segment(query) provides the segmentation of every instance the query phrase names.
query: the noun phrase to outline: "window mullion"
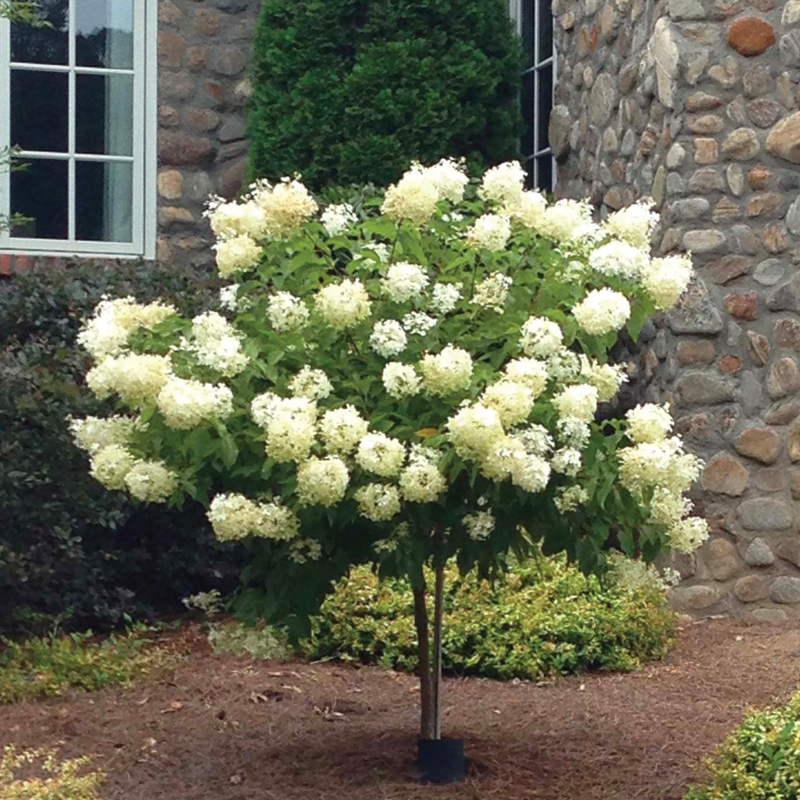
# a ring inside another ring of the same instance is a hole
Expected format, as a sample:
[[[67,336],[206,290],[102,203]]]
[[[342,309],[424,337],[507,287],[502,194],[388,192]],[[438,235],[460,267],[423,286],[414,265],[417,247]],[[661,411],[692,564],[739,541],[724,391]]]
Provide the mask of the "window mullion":
[[[75,241],[76,235],[76,197],[76,162],[75,158],[76,146],[76,80],[75,76],[76,52],[75,20],[76,12],[76,0],[69,0],[68,17],[68,65],[69,69],[68,88],[68,225],[68,241]]]

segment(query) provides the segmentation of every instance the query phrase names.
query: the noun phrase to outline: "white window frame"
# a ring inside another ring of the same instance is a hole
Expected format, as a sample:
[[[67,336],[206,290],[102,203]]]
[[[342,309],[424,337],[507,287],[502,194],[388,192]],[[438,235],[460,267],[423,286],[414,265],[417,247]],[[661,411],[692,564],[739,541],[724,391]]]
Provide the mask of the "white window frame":
[[[543,8],[542,0],[528,0],[532,5],[534,12],[534,30],[533,34],[534,50],[533,63],[523,71],[522,75],[534,74],[533,110],[534,134],[534,153],[523,153],[526,163],[531,165],[533,186],[539,188],[539,169],[541,158],[550,155],[552,160],[551,173],[551,185],[546,189],[554,190],[557,184],[557,165],[549,146],[542,147],[542,122],[538,112],[541,93],[541,71],[552,64],[552,92],[555,92],[557,77],[557,53],[553,39],[553,53],[543,59],[540,50],[540,30],[542,22],[542,13],[551,13]],[[518,35],[522,38],[524,17],[523,8],[526,0],[509,0],[509,13],[515,24]]]
[[[0,19],[0,150],[11,145],[10,92],[12,67],[34,70],[64,73],[68,75],[68,154],[39,152],[20,152],[21,160],[45,157],[68,161],[68,239],[62,240],[16,237],[9,231],[0,231],[0,253],[42,256],[155,259],[157,228],[157,204],[156,185],[157,163],[157,0],[133,0],[134,20],[133,69],[109,69],[76,66],[75,37],[70,35],[68,65],[57,65],[10,62],[10,21]],[[133,156],[85,155],[75,156],[76,131],[75,115],[76,79],[77,74],[133,75]],[[133,164],[132,241],[128,243],[85,241],[75,239],[75,166],[78,160],[82,162],[124,162]],[[10,174],[6,171],[0,173],[0,215],[10,215]],[[70,1],[69,27],[74,32],[76,4]]]

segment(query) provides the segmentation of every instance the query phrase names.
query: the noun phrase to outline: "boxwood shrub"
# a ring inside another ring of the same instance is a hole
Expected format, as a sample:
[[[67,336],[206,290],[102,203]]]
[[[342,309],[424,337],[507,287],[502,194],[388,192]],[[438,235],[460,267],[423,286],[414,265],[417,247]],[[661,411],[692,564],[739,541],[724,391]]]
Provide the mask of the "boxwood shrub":
[[[645,660],[662,657],[670,648],[676,619],[660,589],[645,587],[631,591],[584,574],[560,558],[544,559],[511,569],[508,575],[491,584],[471,574],[460,578],[455,567],[448,570],[443,644],[444,666],[450,672],[504,679],[514,678],[535,679],[593,669],[630,670]],[[416,667],[416,637],[413,619],[413,600],[409,585],[399,581],[380,582],[368,568],[358,568],[338,586],[334,594],[324,602],[320,616],[315,619],[310,646],[312,658],[335,657],[407,670]]]
[[[445,156],[464,156],[476,165],[498,162],[519,156],[520,117],[518,96],[521,53],[508,13],[506,0],[264,0],[255,36],[252,63],[253,93],[249,109],[248,132],[253,176],[275,179],[301,171],[306,184],[317,189],[328,183],[374,182],[383,186],[396,180],[413,159],[429,164]]]
[[[796,800],[800,795],[800,693],[797,693],[786,707],[750,712],[741,724],[720,748],[717,759],[708,763],[711,774],[709,782],[690,789],[684,800]]]
[[[85,263],[44,269],[0,283],[0,416],[3,432],[0,449],[0,633],[45,630],[57,619],[81,626],[109,627],[128,617],[143,617],[180,607],[181,598],[190,592],[216,585],[234,586],[238,571],[229,554],[215,544],[201,508],[187,507],[183,513],[158,507],[138,507],[105,491],[88,476],[85,455],[73,445],[65,418],[100,412],[101,406],[81,384],[86,371],[85,355],[74,342],[82,320],[104,294],[132,294],[142,301],[164,295],[190,313],[206,309],[216,301],[216,285],[208,277],[135,264],[111,266]]]

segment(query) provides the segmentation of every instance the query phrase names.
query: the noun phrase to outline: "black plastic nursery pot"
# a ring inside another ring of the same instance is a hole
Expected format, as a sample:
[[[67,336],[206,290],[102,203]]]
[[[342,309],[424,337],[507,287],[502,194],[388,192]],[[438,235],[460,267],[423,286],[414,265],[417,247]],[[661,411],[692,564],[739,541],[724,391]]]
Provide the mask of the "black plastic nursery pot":
[[[464,741],[460,739],[450,739],[445,738],[436,740],[419,739],[418,744],[418,765],[423,781],[435,784],[457,783],[464,780],[466,776],[466,761],[464,751]]]

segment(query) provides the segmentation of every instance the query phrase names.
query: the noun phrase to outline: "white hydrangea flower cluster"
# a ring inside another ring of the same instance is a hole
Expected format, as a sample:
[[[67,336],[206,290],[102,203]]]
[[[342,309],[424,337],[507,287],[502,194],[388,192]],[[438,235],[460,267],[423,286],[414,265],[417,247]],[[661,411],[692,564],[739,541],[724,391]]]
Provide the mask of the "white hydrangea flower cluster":
[[[545,358],[553,355],[561,349],[563,341],[563,334],[559,325],[551,320],[533,316],[522,325],[520,333],[520,346],[527,357]]]
[[[429,279],[424,270],[421,266],[405,262],[400,262],[390,266],[385,277],[381,281],[381,286],[385,295],[395,302],[400,303],[419,297],[429,283]]]
[[[545,212],[547,208],[547,199],[538,191],[525,191],[520,193],[517,204],[505,204],[504,209],[505,213],[509,214],[513,220],[517,221],[525,228],[539,230],[542,226]]]
[[[662,573],[656,566],[637,559],[635,560],[615,551],[608,554],[609,566],[617,584],[627,591],[632,592],[648,589],[662,592],[679,581],[679,575],[677,581],[671,570],[666,570]]]
[[[406,333],[401,323],[395,320],[381,320],[376,323],[370,336],[370,345],[381,357],[388,358],[398,355],[405,349],[408,342]]]
[[[181,342],[181,349],[194,353],[199,364],[209,368],[228,378],[235,377],[247,367],[249,360],[242,350],[242,338],[231,323],[217,312],[207,312],[193,318],[190,337]]]
[[[480,398],[481,404],[496,411],[502,426],[507,429],[520,424],[528,418],[533,408],[535,399],[534,393],[527,385],[509,380],[501,380],[489,386]]]
[[[227,311],[235,312],[239,306],[238,295],[239,285],[237,282],[221,288],[219,292],[219,299],[220,307]]]
[[[599,398],[598,390],[590,384],[577,384],[567,387],[553,397],[553,404],[561,417],[568,417],[590,423],[595,417]]]
[[[402,177],[398,182],[387,189],[382,207],[382,213],[394,220],[401,222],[405,221],[415,225],[422,225],[432,217],[440,200],[448,200],[453,203],[461,202],[468,179],[465,173],[466,166],[451,159],[444,159],[430,168],[415,163]]]
[[[361,249],[372,252],[377,256],[380,263],[384,264],[388,263],[390,255],[390,251],[389,247],[386,243],[378,242],[370,242],[363,245]]]
[[[326,374],[322,370],[314,369],[306,365],[289,381],[289,388],[294,396],[305,398],[312,400],[320,400],[329,397],[333,391],[333,386]]]
[[[438,321],[437,319],[423,312],[410,312],[403,317],[402,324],[405,331],[410,334],[415,335],[425,335],[433,328],[437,325]]]
[[[557,421],[557,437],[560,444],[568,448],[581,451],[585,449],[589,442],[591,431],[589,424],[585,421],[572,417],[563,417]]]
[[[153,460],[137,460],[125,477],[125,486],[130,495],[144,503],[163,503],[176,491],[178,484],[178,475],[161,461]]]
[[[172,305],[155,302],[144,305],[138,304],[132,296],[114,300],[104,299],[97,305],[93,317],[84,324],[77,338],[78,343],[97,360],[112,356],[116,356],[128,350],[129,337],[139,328],[151,329],[177,312]]]
[[[421,380],[413,366],[397,362],[388,362],[385,367],[382,374],[382,380],[387,393],[396,399],[400,399],[417,395],[421,388]]]
[[[587,490],[577,484],[572,486],[560,487],[557,491],[554,502],[559,512],[563,514],[573,512],[582,506],[589,502],[591,496]]]
[[[265,223],[264,214],[258,206],[251,202],[226,201],[218,197],[212,197],[204,214],[209,220],[213,232],[218,241],[223,241],[241,236],[247,236],[253,239],[261,239],[265,234]]]
[[[221,277],[226,278],[248,271],[257,265],[262,255],[262,247],[252,238],[246,234],[242,234],[231,238],[218,240],[214,246],[217,268]]]
[[[289,559],[295,563],[302,564],[312,561],[317,561],[321,559],[322,555],[322,545],[318,540],[310,538],[300,538],[293,541],[290,546]]]
[[[641,282],[659,310],[666,310],[675,305],[691,281],[693,271],[690,257],[685,255],[674,255],[654,259],[644,266],[641,271]]]
[[[447,490],[447,481],[430,454],[426,453],[424,448],[416,448],[410,452],[408,465],[400,472],[399,482],[400,492],[405,501],[415,503],[434,503]]]
[[[472,377],[473,368],[472,359],[468,352],[448,344],[438,355],[428,354],[421,359],[422,382],[425,389],[430,395],[441,396],[466,389],[469,385]]]
[[[652,212],[653,204],[652,200],[644,200],[622,209],[610,215],[604,224],[605,230],[614,237],[635,247],[642,249],[649,249],[652,233],[659,220],[659,214]]]
[[[349,472],[345,463],[337,456],[329,456],[324,458],[312,457],[302,463],[299,467],[297,473],[297,491],[299,502],[303,505],[320,505],[326,507],[330,507],[340,502],[345,496],[350,478]]]
[[[580,470],[582,465],[582,456],[581,451],[571,447],[566,447],[557,450],[552,459],[551,464],[552,470],[557,473],[563,474],[574,479]]]
[[[384,484],[372,483],[355,490],[354,499],[358,502],[360,513],[366,518],[375,522],[389,521],[400,513],[401,507],[400,491],[397,487]]]
[[[334,330],[348,330],[371,316],[372,303],[366,290],[360,279],[345,279],[338,283],[332,283],[319,290],[315,296],[316,308],[323,320]]]
[[[315,441],[318,410],[315,402],[305,397],[283,398],[267,393],[255,398],[251,405],[251,414],[256,422],[265,430],[267,455],[279,463],[292,462],[299,462],[307,458]]]
[[[587,202],[565,199],[547,207],[542,215],[537,227],[538,231],[548,238],[560,243],[574,243],[593,235],[595,227],[592,221],[591,208]]]
[[[580,357],[580,376],[582,380],[596,388],[598,392],[598,401],[607,402],[613,399],[618,392],[621,385],[627,381],[628,377],[623,366],[619,365],[601,364],[591,360],[584,356]]]
[[[171,376],[160,391],[157,400],[157,406],[167,426],[176,430],[190,430],[205,422],[215,419],[224,420],[233,413],[233,394],[227,386],[220,386]]]
[[[320,435],[328,452],[332,454],[343,455],[348,455],[354,452],[363,438],[368,434],[368,423],[353,406],[345,406],[341,408],[327,411],[322,416],[319,426]]]
[[[436,283],[433,288],[430,304],[432,310],[441,315],[445,315],[451,312],[457,307],[458,303],[462,296],[463,285],[460,283]]]
[[[615,277],[632,282],[639,281],[650,261],[646,252],[625,242],[612,240],[594,250],[589,256],[589,266],[602,276]]]
[[[237,541],[253,536],[277,540],[290,540],[295,538],[299,531],[299,520],[291,510],[275,502],[257,503],[240,494],[222,494],[216,496],[211,503],[207,515],[217,538],[221,541]]]
[[[97,449],[93,454],[91,460],[90,475],[109,490],[123,490],[125,486],[125,478],[133,466],[135,459],[123,444],[108,444]]]
[[[284,333],[298,329],[308,322],[310,313],[304,302],[288,292],[280,291],[270,297],[267,306],[267,316],[271,326],[277,333]]]
[[[394,477],[399,473],[406,459],[406,449],[404,444],[381,433],[368,433],[360,441],[355,458],[357,464],[364,470],[383,477]]]
[[[628,424],[628,436],[634,444],[659,442],[664,440],[672,430],[674,422],[667,406],[660,406],[653,404],[644,404],[632,409],[627,412],[626,417]]]
[[[127,490],[134,498],[146,503],[158,503],[166,501],[175,491],[178,485],[178,475],[160,461],[136,459],[123,445],[112,444],[106,446],[94,453],[91,459],[90,474],[109,490]]]
[[[498,252],[505,249],[511,236],[510,216],[497,214],[484,214],[476,220],[474,224],[466,233],[466,239],[468,246],[474,249],[481,249],[493,252]]]
[[[269,239],[282,239],[290,237],[309,219],[318,211],[318,205],[307,189],[299,180],[283,177],[279,183],[273,186],[267,182],[260,182],[254,185],[250,202],[254,203],[261,211],[264,217],[264,234]]]
[[[91,416],[83,419],[70,419],[70,428],[76,445],[91,455],[110,445],[120,445],[124,446],[130,443],[137,426],[136,420],[121,416],[115,416],[104,418]]]
[[[467,515],[463,518],[464,525],[470,537],[474,541],[484,541],[489,539],[495,528],[496,521],[494,516],[490,510],[486,510]]]
[[[155,405],[159,394],[172,374],[172,366],[169,358],[156,355],[132,353],[115,357],[106,358],[90,370],[86,377],[87,385],[99,400],[107,399],[113,394],[117,394],[126,405],[132,408],[139,408]]]
[[[513,208],[519,206],[526,174],[520,163],[515,161],[500,164],[490,169],[485,173],[478,191],[479,197],[484,200],[495,204],[502,208]]]
[[[546,363],[536,358],[515,358],[505,364],[504,371],[508,380],[526,386],[533,394],[535,398],[545,390],[548,379],[548,371]]]
[[[353,206],[348,203],[329,205],[320,216],[320,220],[329,236],[336,236],[344,232],[348,227],[356,222],[357,218]]]
[[[581,328],[588,333],[599,336],[616,331],[623,327],[630,316],[631,310],[630,302],[624,295],[609,288],[591,290],[584,299],[572,309],[573,315]]]
[[[431,167],[419,167],[428,178],[437,190],[440,199],[445,199],[456,205],[463,200],[466,186],[469,182],[469,178],[466,174],[466,167],[463,161],[457,161],[451,158],[446,158]]]
[[[503,313],[508,294],[513,282],[511,277],[495,271],[477,285],[473,298],[472,303],[499,313]]]

